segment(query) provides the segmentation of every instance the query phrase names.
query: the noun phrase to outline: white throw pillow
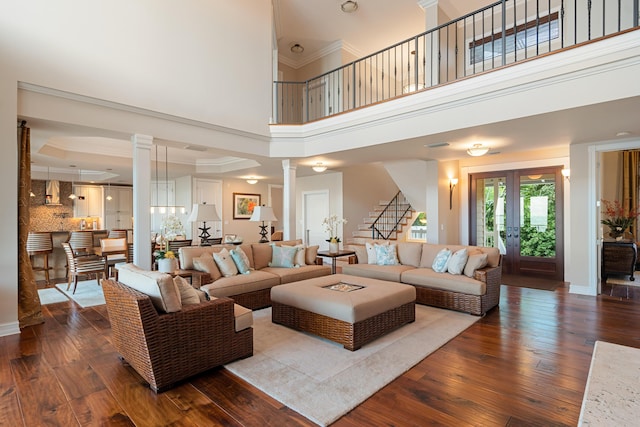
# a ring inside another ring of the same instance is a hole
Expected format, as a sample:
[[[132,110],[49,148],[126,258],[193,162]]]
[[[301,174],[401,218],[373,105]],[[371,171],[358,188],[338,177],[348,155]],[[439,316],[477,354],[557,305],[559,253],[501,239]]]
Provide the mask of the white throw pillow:
[[[224,277],[230,277],[234,276],[238,274],[238,270],[236,265],[233,260],[228,250],[225,248],[218,252],[213,254],[213,257],[220,271]]]
[[[293,246],[284,245],[282,246],[293,247],[297,249],[297,251],[294,257],[294,264],[299,266],[303,266],[306,264],[305,255],[305,248],[304,244],[300,244]]]
[[[447,264],[450,257],[451,257],[452,252],[449,248],[444,248],[438,252],[433,262],[432,267],[433,271],[437,272],[442,273],[447,271]]]
[[[458,275],[462,274],[468,259],[468,251],[465,247],[453,253],[449,260],[447,264],[447,271],[451,274]]]
[[[380,245],[374,244],[375,249],[377,261],[377,265],[398,265],[399,263],[397,256],[397,247],[395,244],[385,245]]]
[[[367,242],[365,244],[367,254],[368,264],[377,264],[377,261],[375,245],[389,245],[390,241],[382,241],[378,242],[376,241],[375,243],[371,243]]]

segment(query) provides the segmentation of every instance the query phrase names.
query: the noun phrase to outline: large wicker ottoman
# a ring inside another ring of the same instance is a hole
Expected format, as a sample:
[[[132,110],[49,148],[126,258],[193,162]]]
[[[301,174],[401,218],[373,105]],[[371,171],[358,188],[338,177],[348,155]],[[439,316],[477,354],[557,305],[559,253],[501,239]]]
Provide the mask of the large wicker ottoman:
[[[355,276],[336,274],[276,286],[271,289],[272,313],[272,321],[297,330],[308,332],[341,344],[347,349],[353,351],[396,328],[415,320],[415,304],[416,294],[414,286]]]

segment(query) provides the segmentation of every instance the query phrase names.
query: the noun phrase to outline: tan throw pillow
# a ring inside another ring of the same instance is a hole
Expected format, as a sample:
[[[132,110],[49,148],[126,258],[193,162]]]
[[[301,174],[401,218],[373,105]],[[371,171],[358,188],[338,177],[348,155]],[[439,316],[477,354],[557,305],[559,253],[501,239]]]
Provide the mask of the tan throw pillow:
[[[452,254],[447,264],[447,271],[451,274],[458,275],[462,274],[463,271],[468,259],[468,252],[466,248],[464,248],[459,250]]]
[[[193,258],[193,265],[196,270],[208,273],[214,281],[222,277],[222,275],[215,262],[212,254],[206,253],[199,257]]]
[[[473,277],[475,271],[486,266],[487,262],[488,255],[486,254],[477,254],[469,256],[466,264],[464,268],[464,275],[469,277]]]
[[[360,264],[368,264],[368,259],[366,247],[365,245],[361,245],[357,244],[359,245],[350,245],[346,246],[346,249],[356,252],[357,263]]]
[[[225,248],[219,252],[213,254],[213,257],[217,266],[224,277],[230,277],[234,276],[238,274],[238,270],[228,250]]]
[[[187,305],[198,304],[201,302],[200,297],[198,293],[187,281],[187,280],[177,275],[173,280],[180,293],[181,301],[181,306]]]
[[[267,267],[272,257],[272,245],[265,243],[257,243],[252,245],[254,263],[255,270],[259,270]]]
[[[310,246],[306,248],[305,253],[305,263],[308,265],[315,265],[316,263],[317,253],[319,249],[319,245],[313,245],[315,246]]]

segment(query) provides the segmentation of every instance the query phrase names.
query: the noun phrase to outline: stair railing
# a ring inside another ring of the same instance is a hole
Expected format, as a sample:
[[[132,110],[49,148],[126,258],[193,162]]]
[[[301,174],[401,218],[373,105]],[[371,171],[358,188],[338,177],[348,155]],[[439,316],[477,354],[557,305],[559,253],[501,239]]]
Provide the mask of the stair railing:
[[[400,224],[412,209],[410,203],[402,193],[403,192],[399,191],[390,202],[386,206],[370,227],[372,230],[372,238],[388,240],[394,232],[397,232]]]

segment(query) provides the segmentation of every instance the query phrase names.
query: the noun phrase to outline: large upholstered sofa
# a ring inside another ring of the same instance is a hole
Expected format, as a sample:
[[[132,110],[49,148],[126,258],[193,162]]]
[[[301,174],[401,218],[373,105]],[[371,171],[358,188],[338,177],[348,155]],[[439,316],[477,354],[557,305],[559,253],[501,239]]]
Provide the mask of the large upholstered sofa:
[[[179,249],[179,261],[181,270],[192,270],[198,272],[199,280],[193,281],[194,285],[207,292],[210,296],[231,298],[237,303],[251,309],[256,309],[271,306],[270,291],[273,286],[327,275],[331,274],[331,268],[322,264],[322,260],[317,257],[317,246],[309,247],[304,247],[301,240],[291,240],[268,243],[258,243],[244,244],[237,246],[224,244],[220,245],[183,247]],[[231,251],[239,247],[249,260],[249,270],[245,274],[239,273],[226,276],[213,258],[213,253],[219,253],[224,249]],[[274,246],[298,247],[299,251],[290,267],[274,266]]]
[[[253,316],[251,310],[236,304],[229,298],[208,299],[204,292],[197,291],[185,279],[156,271],[146,271],[131,264],[119,265],[119,281],[103,280],[102,285],[112,330],[111,341],[124,360],[139,373],[155,392],[160,392],[189,377],[240,358],[253,356]]]
[[[501,273],[501,256],[497,248],[455,245],[450,245],[409,242],[391,243],[387,241],[372,240],[361,244],[351,244],[344,248],[356,251],[356,261],[342,267],[342,272],[346,274],[404,283],[415,286],[417,303],[467,312],[476,315],[483,315],[492,308],[498,305],[500,297]],[[456,258],[456,266],[442,272],[433,271],[434,263],[440,252],[447,249],[453,254],[462,254],[466,252],[467,258],[461,255]],[[395,253],[396,258],[379,262],[369,258],[375,258],[376,245],[388,245],[395,246],[393,251],[385,251],[385,255]],[[384,262],[391,265],[378,265]]]

